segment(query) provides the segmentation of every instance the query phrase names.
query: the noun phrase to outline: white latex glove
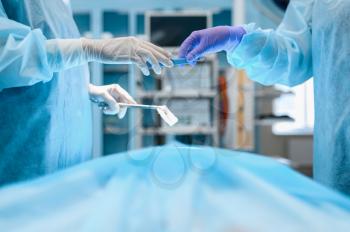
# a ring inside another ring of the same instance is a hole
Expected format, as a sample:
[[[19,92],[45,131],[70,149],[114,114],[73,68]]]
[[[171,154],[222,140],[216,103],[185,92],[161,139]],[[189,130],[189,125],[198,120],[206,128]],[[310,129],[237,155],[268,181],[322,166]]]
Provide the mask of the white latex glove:
[[[162,48],[158,47],[153,44],[143,40],[133,37],[121,37],[123,38],[106,39],[96,40],[86,39],[82,39],[82,45],[84,52],[87,57],[88,61],[94,61],[111,64],[128,64],[132,63],[137,65],[141,70],[144,74],[148,76],[150,74],[149,69],[150,67],[154,70],[156,74],[161,74],[161,64],[166,67],[172,67],[173,63],[171,60],[171,54]],[[148,67],[147,62],[149,65]]]
[[[75,39],[59,39],[49,40],[46,45],[48,56],[48,62],[54,71],[59,71],[94,61],[107,64],[136,64],[145,75],[150,75],[149,69],[152,68],[157,74],[161,74],[161,66],[169,67],[173,67],[173,63],[171,59],[171,54],[167,51],[153,44],[134,37],[120,37],[122,38],[104,39],[89,39],[85,38]]]
[[[136,104],[136,101],[128,94],[129,93],[117,84],[114,84],[102,86],[94,86],[96,85],[89,84],[89,89],[90,99],[94,102],[98,102],[105,103],[109,106],[105,108],[104,107],[103,112],[108,115],[113,115],[117,114],[120,119],[124,117],[127,111],[127,107],[120,107],[118,103],[123,103]]]

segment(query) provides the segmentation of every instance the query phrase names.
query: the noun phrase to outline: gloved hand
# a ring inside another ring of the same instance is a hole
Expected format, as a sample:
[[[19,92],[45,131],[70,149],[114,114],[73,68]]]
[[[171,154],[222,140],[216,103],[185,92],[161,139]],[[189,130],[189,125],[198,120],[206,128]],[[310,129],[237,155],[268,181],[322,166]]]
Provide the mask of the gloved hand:
[[[105,108],[103,108],[103,112],[108,115],[113,115],[117,114],[120,119],[124,117],[127,111],[127,107],[120,107],[118,103],[123,102],[121,103],[125,103],[136,104],[136,101],[121,87],[117,84],[114,84],[102,86],[97,86],[90,84],[89,85],[89,89],[90,99],[94,102],[102,103],[106,103],[108,106]]]
[[[106,39],[89,39],[85,38],[75,39],[59,39],[49,40],[46,46],[48,53],[48,62],[54,71],[59,71],[94,61],[96,62],[108,64],[135,64],[140,68],[144,75],[150,75],[149,68],[152,68],[157,74],[161,74],[161,64],[166,67],[172,67],[173,63],[171,59],[171,54],[167,51],[148,42],[139,39],[135,37],[120,37],[122,38]]]
[[[194,62],[198,59],[205,55],[210,53],[214,53],[222,51],[232,51],[239,44],[246,32],[243,27],[237,26],[239,27],[223,26],[219,26],[211,28],[193,32],[182,44],[180,48],[179,56],[182,58],[186,58],[188,62]]]
[[[151,43],[144,41],[134,37],[121,37],[123,38],[106,39],[96,40],[86,39],[82,39],[82,45],[84,53],[88,61],[95,61],[107,64],[126,64],[133,63],[137,65],[141,70],[143,74],[148,76],[150,74],[149,69],[147,64],[148,62],[157,75],[161,73],[161,64],[166,67],[172,67],[173,63],[171,60],[171,54],[162,48],[158,47]]]

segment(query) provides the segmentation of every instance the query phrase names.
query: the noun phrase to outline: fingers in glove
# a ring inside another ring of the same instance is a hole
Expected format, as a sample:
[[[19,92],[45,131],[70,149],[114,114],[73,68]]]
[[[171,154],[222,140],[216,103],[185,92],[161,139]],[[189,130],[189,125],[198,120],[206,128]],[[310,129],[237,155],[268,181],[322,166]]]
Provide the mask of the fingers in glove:
[[[147,64],[147,60],[142,58],[143,57],[140,57],[134,60],[134,61],[137,66],[141,71],[144,74],[142,75],[149,76],[150,74],[150,72]]]
[[[179,57],[183,58],[187,57],[187,56],[192,50],[195,46],[197,44],[198,44],[200,39],[199,36],[198,32],[192,32],[190,36],[186,38],[186,39],[181,45],[179,51]]]
[[[206,46],[201,43],[198,44],[198,45],[194,47],[194,48],[186,57],[186,59],[190,62],[194,62],[200,58],[204,55],[205,55],[206,50],[207,50]]]
[[[114,84],[110,90],[111,95],[113,96],[115,100],[119,102],[132,104],[136,104],[136,101],[130,96],[128,92],[119,85],[118,84]],[[118,114],[119,119],[120,119],[124,118],[127,112],[127,107],[120,107]]]
[[[116,100],[107,92],[103,93],[103,96],[102,96],[105,102],[108,106],[107,108],[103,109],[104,114],[110,115],[114,115],[118,113],[120,111],[120,107]]]
[[[123,119],[125,116],[127,112],[127,107],[120,107],[120,112],[119,110],[118,117],[119,119]]]
[[[119,85],[118,84],[114,84],[110,91],[112,96],[114,97],[116,101],[126,103],[132,104],[136,104],[136,102],[130,94],[124,89]]]
[[[159,61],[157,59],[150,51],[144,49],[140,51],[140,56],[144,59],[146,59],[148,63],[149,63],[156,74],[161,74],[161,67]]]
[[[165,67],[166,67],[170,68],[174,66],[173,62],[170,57],[172,56],[166,56],[162,53],[159,52],[151,47],[152,46],[145,45],[145,47],[144,48],[149,51],[155,56],[158,61],[158,63],[160,63]]]

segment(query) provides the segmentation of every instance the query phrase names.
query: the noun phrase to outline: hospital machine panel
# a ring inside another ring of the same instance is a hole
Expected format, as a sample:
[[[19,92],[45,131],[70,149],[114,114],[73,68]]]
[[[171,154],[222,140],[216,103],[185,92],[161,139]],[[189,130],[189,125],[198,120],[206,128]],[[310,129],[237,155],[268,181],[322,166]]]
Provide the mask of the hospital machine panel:
[[[187,11],[175,12],[151,12],[146,12],[145,19],[145,23],[146,33],[152,43],[156,44],[163,47],[173,47],[171,48],[179,47],[184,40],[194,31],[204,29],[212,26],[212,16],[210,12],[201,11],[197,12],[193,11],[185,12]]]
[[[163,85],[163,89],[166,91],[184,91],[189,90],[204,91],[208,90],[209,91],[214,87],[213,78],[212,79],[213,74],[212,72],[213,70],[210,63],[205,63],[201,64],[198,64],[196,67],[186,66],[180,68],[170,69],[166,70],[166,74],[164,78]]]
[[[164,102],[174,114],[178,117],[179,121],[174,127],[182,127],[186,126],[193,127],[207,127],[211,126],[211,108],[209,99],[173,99]],[[162,127],[169,127],[164,123],[162,122]]]

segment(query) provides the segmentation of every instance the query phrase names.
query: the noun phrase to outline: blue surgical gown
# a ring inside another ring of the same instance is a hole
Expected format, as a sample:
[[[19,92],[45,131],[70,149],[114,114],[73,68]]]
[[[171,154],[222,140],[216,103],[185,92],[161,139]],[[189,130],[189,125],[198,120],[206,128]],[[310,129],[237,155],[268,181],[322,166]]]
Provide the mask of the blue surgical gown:
[[[28,179],[58,170],[81,162],[91,158],[91,107],[89,102],[88,89],[89,74],[87,66],[81,66],[68,69],[63,69],[60,56],[49,51],[46,45],[50,40],[58,38],[76,38],[80,36],[70,10],[61,0],[0,0],[0,7],[0,184]]]
[[[234,52],[228,53],[228,60],[232,65],[246,70],[250,78],[265,85],[280,84],[294,86],[304,82],[314,76],[315,116],[314,141],[314,178],[320,182],[344,192],[350,194],[350,61],[350,1],[346,0],[292,0],[289,6],[283,21],[277,30],[263,30],[252,24],[244,26],[248,33]]]

